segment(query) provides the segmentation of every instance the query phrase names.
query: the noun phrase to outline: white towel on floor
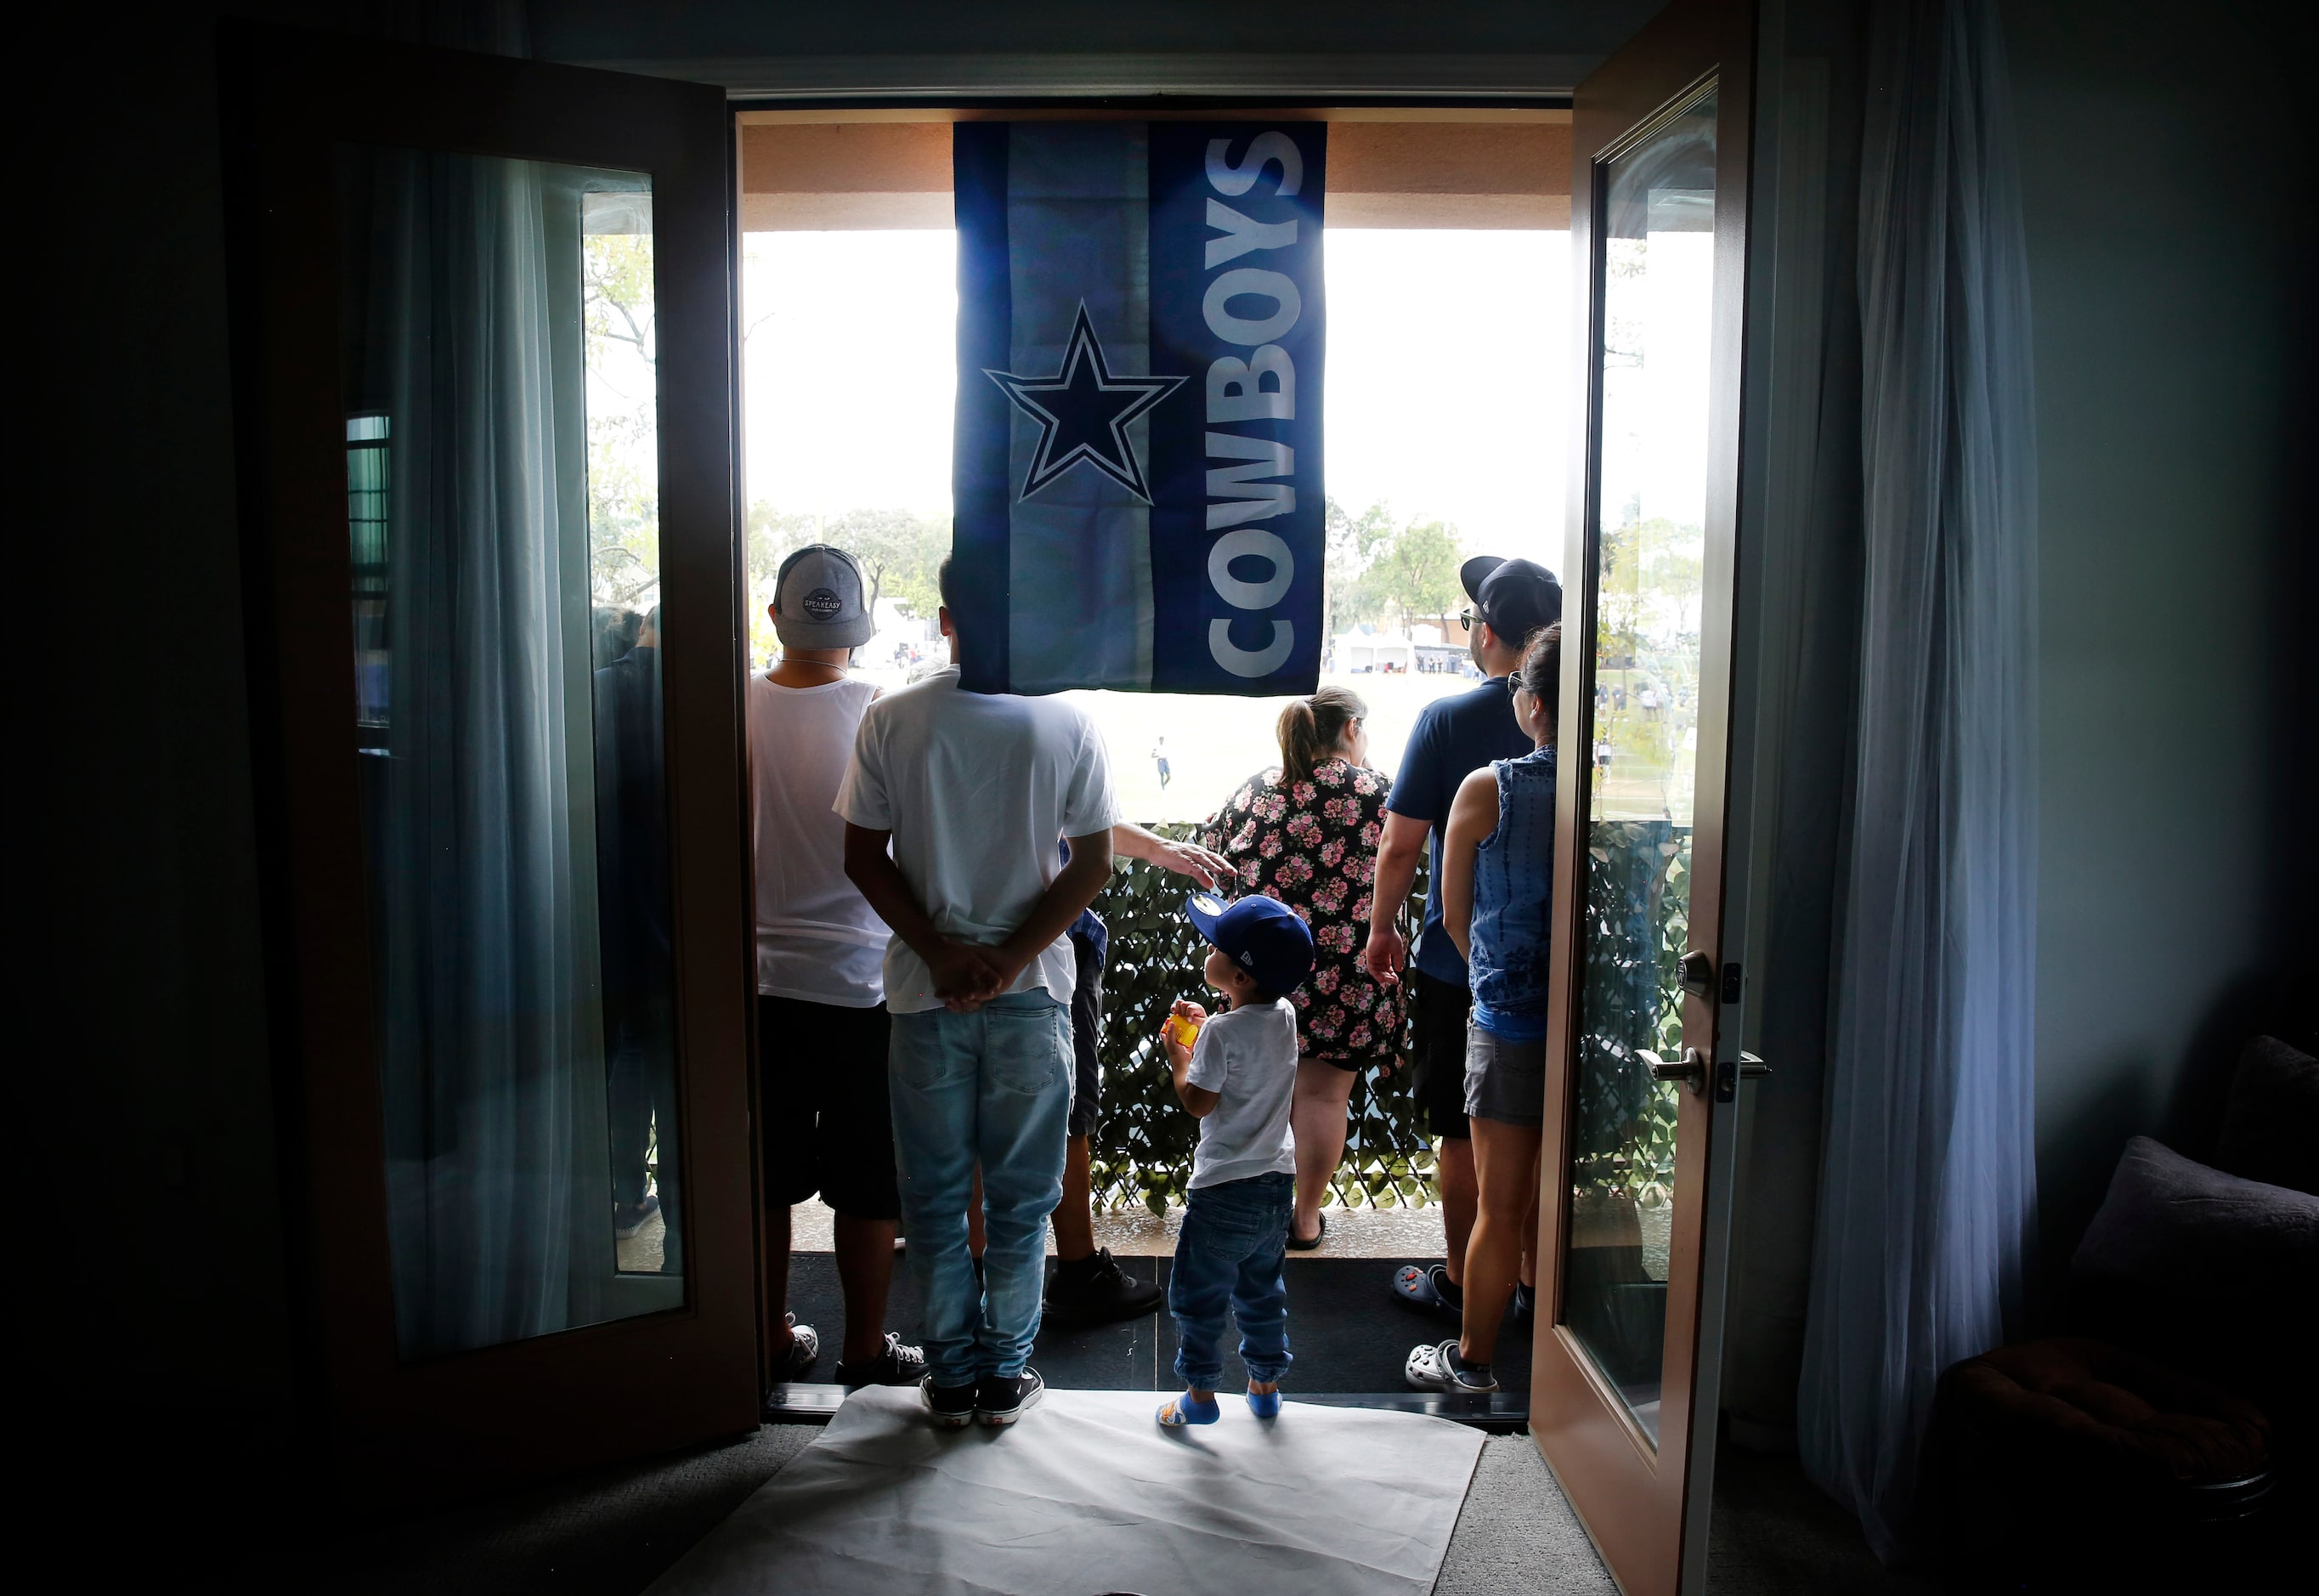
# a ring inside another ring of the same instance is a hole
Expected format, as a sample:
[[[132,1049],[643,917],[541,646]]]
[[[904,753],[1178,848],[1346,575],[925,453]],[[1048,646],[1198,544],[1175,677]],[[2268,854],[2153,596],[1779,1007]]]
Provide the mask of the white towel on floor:
[[[1478,1431],[1451,1422],[1402,1413],[1287,1403],[1278,1420],[1258,1421],[1233,1393],[1222,1393],[1223,1419],[1216,1425],[1163,1431],[1152,1419],[1167,1393],[1053,1391],[1011,1429],[940,1431],[930,1427],[916,1390],[870,1387],[851,1396],[823,1434],[651,1588],[659,1596],[956,1593],[960,1596],[1092,1596],[1121,1591],[1155,1596],[1422,1596],[1437,1574],[1484,1439]]]

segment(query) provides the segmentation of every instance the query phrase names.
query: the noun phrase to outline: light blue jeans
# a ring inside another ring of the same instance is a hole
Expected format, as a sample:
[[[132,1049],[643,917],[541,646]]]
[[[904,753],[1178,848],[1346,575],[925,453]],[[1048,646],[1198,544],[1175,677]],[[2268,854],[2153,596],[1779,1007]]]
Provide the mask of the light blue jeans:
[[[1046,1222],[1060,1198],[1074,1065],[1069,1013],[1042,989],[1002,996],[969,1014],[939,1010],[893,1016],[889,1055],[892,1114],[907,1257],[924,1299],[925,1352],[934,1384],[947,1388],[970,1384],[983,1375],[1015,1375],[1025,1366],[1041,1321]],[[977,1159],[982,1168],[986,1238],[985,1285],[978,1288],[968,1242],[968,1212]]]

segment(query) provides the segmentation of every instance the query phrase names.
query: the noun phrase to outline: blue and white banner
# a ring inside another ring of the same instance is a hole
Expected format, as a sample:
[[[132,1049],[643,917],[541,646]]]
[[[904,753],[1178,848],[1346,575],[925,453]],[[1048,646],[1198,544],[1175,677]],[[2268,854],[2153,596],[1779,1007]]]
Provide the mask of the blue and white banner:
[[[953,131],[960,293],[953,564],[966,688],[1037,694],[1077,688],[1257,695],[1312,691],[1322,647],[1323,308],[1322,245],[1325,123],[960,122]]]

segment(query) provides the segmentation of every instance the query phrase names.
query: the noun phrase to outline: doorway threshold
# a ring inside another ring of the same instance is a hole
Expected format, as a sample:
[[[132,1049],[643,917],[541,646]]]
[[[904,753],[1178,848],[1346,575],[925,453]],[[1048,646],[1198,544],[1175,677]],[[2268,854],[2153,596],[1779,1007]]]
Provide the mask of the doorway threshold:
[[[1529,1394],[1521,1392],[1500,1392],[1485,1397],[1464,1397],[1428,1393],[1284,1393],[1288,1401],[1312,1405],[1404,1412],[1448,1420],[1493,1433],[1518,1433],[1528,1425],[1529,1408]],[[776,1386],[766,1404],[764,1419],[768,1423],[826,1424],[833,1419],[851,1389],[843,1385],[799,1382]]]

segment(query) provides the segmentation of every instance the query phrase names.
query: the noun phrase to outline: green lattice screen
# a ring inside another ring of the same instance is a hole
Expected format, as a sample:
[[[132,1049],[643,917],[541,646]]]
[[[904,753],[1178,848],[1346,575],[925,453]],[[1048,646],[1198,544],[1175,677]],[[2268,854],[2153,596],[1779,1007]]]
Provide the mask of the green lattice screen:
[[[1105,982],[1103,1120],[1091,1148],[1096,1202],[1114,1210],[1141,1204],[1158,1212],[1180,1198],[1190,1171],[1198,1123],[1177,1104],[1155,1036],[1173,1001],[1181,996],[1214,1006],[1200,972],[1206,947],[1181,912],[1187,880],[1137,861],[1122,861],[1096,906],[1109,928],[1110,950]],[[1350,1206],[1415,1206],[1433,1202],[1433,1154],[1409,1093],[1405,1069],[1397,1068],[1388,1078],[1371,1071],[1357,1083],[1351,1098],[1346,1155],[1332,1183],[1340,1200]],[[1410,924],[1421,914],[1425,879],[1421,862]],[[1196,828],[1187,823],[1150,828],[1180,840]]]
[[[1200,975],[1205,946],[1181,913],[1186,880],[1136,861],[1122,861],[1096,906],[1109,927],[1103,1122],[1091,1148],[1096,1201],[1110,1209],[1142,1204],[1157,1212],[1183,1196],[1198,1124],[1177,1104],[1154,1037],[1178,996],[1214,1004]],[[1660,1049],[1679,1049],[1681,994],[1675,970],[1687,934],[1688,874],[1665,824],[1597,823],[1588,857],[1589,897],[1594,929],[1586,973],[1589,1013],[1643,1013]],[[1405,1066],[1385,1077],[1370,1071],[1357,1082],[1350,1100],[1346,1155],[1331,1184],[1340,1201],[1349,1206],[1420,1206],[1434,1202],[1434,1156],[1411,1096]],[[1616,1168],[1584,1172],[1590,1179],[1661,1193],[1671,1170],[1674,1117],[1670,1093],[1656,1090],[1628,1047],[1589,1036],[1586,1045],[1610,1053],[1586,1074],[1597,1087],[1584,1094],[1579,1112],[1615,1123],[1623,1149]],[[1674,900],[1660,937],[1626,929],[1661,923],[1638,912],[1647,900],[1662,896]],[[1426,873],[1421,861],[1407,917],[1412,927],[1421,915]],[[1178,839],[1192,835],[1195,826],[1177,824],[1151,829]]]

